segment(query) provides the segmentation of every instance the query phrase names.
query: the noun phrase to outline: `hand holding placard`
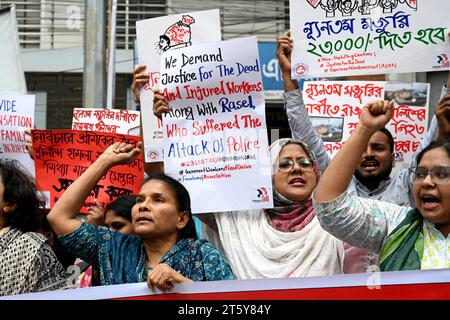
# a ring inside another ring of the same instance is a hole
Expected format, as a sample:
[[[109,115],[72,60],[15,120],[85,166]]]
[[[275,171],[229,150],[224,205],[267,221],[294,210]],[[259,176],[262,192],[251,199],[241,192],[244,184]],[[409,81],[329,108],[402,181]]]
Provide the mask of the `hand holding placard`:
[[[170,112],[171,110],[167,100],[164,95],[162,90],[159,89],[155,91],[155,92],[153,100],[153,112],[156,117],[160,119],[162,119],[162,114]]]
[[[437,107],[435,111],[436,117],[438,121],[439,130],[439,134],[438,138],[441,139],[448,139],[450,136],[450,94],[448,94],[442,98],[439,102]]]
[[[146,68],[146,66],[144,65],[139,65],[134,69],[133,74],[133,79],[132,88],[135,98],[135,102],[139,104],[140,104],[140,92],[142,87],[149,81],[149,77],[148,73],[143,72]]]

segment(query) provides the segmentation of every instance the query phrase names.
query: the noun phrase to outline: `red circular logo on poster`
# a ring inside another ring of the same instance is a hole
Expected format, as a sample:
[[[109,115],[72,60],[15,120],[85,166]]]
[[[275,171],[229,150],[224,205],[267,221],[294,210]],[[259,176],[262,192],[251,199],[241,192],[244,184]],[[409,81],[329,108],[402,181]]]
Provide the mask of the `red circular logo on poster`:
[[[307,65],[303,63],[299,63],[294,66],[294,73],[299,76],[305,76],[307,75],[309,70]]]
[[[158,153],[154,151],[151,151],[149,155],[150,159],[154,160],[158,158]]]

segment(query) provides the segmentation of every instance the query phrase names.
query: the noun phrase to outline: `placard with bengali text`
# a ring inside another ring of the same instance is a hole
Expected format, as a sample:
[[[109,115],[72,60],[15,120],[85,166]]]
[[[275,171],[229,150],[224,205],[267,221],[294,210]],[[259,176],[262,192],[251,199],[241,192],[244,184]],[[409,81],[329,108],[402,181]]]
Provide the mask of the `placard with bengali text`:
[[[332,77],[352,75],[418,72],[450,70],[450,42],[447,34],[450,30],[450,1],[444,0],[290,0],[290,30],[294,42],[291,73],[293,78]]]
[[[140,136],[140,112],[138,111],[115,109],[91,108],[74,108],[72,120],[72,130],[92,131],[110,133],[114,133],[127,134],[136,136]]]
[[[100,156],[103,151],[116,142],[124,142],[136,146],[141,138],[135,136],[88,131],[66,130],[32,130],[32,135],[36,172],[36,179],[42,192],[49,198],[51,208],[60,197],[63,192]],[[80,212],[87,213],[88,207],[94,204],[93,200],[98,199],[104,205],[125,194],[137,194],[143,182],[143,163],[140,156],[133,163],[126,165],[120,165],[112,167],[92,190],[86,200]]]
[[[394,101],[394,109],[392,117],[386,127],[392,134],[394,138],[394,151],[396,167],[400,168],[408,166],[427,132],[428,122],[429,90],[429,83],[407,83],[352,81],[309,81],[304,83],[303,98],[305,106],[314,127],[323,140],[328,154],[332,157],[336,154],[355,129],[359,121],[359,117],[364,104],[374,100],[383,100]]]

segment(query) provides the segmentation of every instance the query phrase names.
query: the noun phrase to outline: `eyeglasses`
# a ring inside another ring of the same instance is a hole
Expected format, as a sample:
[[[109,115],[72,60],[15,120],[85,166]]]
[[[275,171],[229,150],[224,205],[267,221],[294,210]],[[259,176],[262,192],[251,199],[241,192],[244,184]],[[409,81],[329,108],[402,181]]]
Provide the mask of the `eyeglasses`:
[[[438,166],[429,170],[423,167],[410,168],[409,170],[413,173],[413,181],[416,182],[422,182],[429,175],[430,175],[432,182],[436,184],[445,184],[449,182],[450,180],[450,166]]]
[[[300,168],[306,170],[310,170],[314,167],[314,162],[309,158],[304,157],[300,157],[299,159],[295,161],[291,159],[283,159],[279,161],[278,166],[278,170],[281,172],[287,172],[291,170],[296,162]]]

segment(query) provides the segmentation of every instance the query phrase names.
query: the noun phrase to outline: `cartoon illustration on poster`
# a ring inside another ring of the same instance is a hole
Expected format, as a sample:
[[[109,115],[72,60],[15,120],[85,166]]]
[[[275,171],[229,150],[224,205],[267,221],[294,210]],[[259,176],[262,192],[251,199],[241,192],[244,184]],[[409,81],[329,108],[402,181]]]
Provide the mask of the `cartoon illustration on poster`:
[[[140,108],[142,119],[143,134],[145,155],[145,162],[156,162],[163,161],[163,122],[153,115],[153,101],[154,91],[158,89],[160,85],[160,56],[166,52],[199,44],[212,42],[221,40],[221,33],[219,9],[210,10],[179,14],[172,15],[138,21],[136,24],[138,55],[139,64],[147,66],[144,72],[148,74],[148,80],[140,92]]]

